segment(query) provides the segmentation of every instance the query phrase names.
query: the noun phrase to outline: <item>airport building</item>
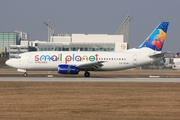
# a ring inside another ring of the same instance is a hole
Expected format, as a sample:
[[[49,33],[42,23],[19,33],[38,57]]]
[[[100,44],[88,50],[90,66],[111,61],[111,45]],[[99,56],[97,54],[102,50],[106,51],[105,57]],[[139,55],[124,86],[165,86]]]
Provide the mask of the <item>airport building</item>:
[[[18,37],[18,33],[14,32],[0,32],[0,53],[1,57],[6,56],[8,56],[9,52],[9,46],[12,45],[18,45],[19,44]]]
[[[50,42],[44,41],[34,40],[36,41],[22,41],[21,40],[20,45],[14,45],[14,44],[9,46],[9,57],[12,58],[16,57],[19,54],[24,52],[33,51],[120,51],[127,50],[128,43],[124,42],[123,37],[123,35],[116,35],[98,34],[72,34],[71,36],[67,34],[60,34],[57,36],[51,36],[50,38]]]
[[[123,42],[123,35],[116,35],[98,34],[86,34],[88,35],[82,34],[72,34],[71,36],[66,34],[67,35],[61,35],[63,34],[56,36],[51,36],[50,41],[51,42],[43,42],[35,41],[34,47],[35,46],[38,52],[39,51],[79,51],[77,50],[82,51],[122,51],[127,49],[127,43],[125,42]],[[33,45],[33,43],[30,43],[30,45]]]
[[[13,32],[0,32],[0,57],[7,56],[5,57],[9,56],[9,55],[14,53],[14,51],[18,51],[14,49],[19,49],[20,45],[22,41],[27,41],[28,38],[28,36],[25,32],[19,31],[15,31]],[[22,50],[24,48],[23,46]],[[12,50],[11,48],[12,45]],[[24,52],[26,51],[21,51]],[[29,42],[25,42],[27,43]],[[15,47],[16,46],[18,47]]]

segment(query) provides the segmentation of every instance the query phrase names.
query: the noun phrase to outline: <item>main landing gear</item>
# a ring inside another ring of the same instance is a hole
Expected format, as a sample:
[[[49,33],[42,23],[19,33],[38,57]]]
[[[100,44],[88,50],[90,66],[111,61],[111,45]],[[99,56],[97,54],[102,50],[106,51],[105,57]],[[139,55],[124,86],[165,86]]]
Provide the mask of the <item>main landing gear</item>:
[[[84,75],[85,77],[89,77],[90,75],[91,74],[87,71],[85,71]]]

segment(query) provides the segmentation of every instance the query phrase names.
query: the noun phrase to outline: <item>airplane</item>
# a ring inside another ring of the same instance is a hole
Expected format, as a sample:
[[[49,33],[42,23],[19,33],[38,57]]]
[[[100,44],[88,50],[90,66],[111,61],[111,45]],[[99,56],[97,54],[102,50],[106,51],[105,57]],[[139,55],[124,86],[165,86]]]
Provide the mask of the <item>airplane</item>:
[[[162,60],[164,57],[168,52],[162,52],[163,45],[166,37],[167,29],[168,31],[169,22],[161,22],[145,40],[140,46],[124,51],[119,52],[115,52],[85,51],[44,51],[28,52],[20,54],[15,58],[10,59],[6,61],[7,65],[17,69],[20,72],[24,72],[23,76],[27,77],[27,70],[43,70],[54,71],[54,70],[61,74],[77,74],[81,71],[84,71],[84,75],[85,77],[89,77],[90,76],[90,72],[88,71],[108,71],[123,70],[145,65]]]

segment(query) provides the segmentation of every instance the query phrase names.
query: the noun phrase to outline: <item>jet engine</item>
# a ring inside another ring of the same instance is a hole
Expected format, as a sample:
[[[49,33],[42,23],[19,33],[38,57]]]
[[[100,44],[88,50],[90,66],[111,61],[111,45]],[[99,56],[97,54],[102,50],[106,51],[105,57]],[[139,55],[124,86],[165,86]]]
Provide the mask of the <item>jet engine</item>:
[[[71,65],[61,64],[62,65],[58,65],[58,73],[65,74],[78,74],[78,70],[76,66]]]

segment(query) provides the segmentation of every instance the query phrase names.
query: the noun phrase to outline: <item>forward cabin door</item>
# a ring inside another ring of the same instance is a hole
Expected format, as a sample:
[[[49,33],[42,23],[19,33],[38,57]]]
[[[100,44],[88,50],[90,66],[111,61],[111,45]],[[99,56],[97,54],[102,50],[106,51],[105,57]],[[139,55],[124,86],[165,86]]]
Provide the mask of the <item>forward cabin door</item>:
[[[28,63],[33,63],[33,54],[31,53],[29,53],[28,57],[27,61],[28,59]]]

